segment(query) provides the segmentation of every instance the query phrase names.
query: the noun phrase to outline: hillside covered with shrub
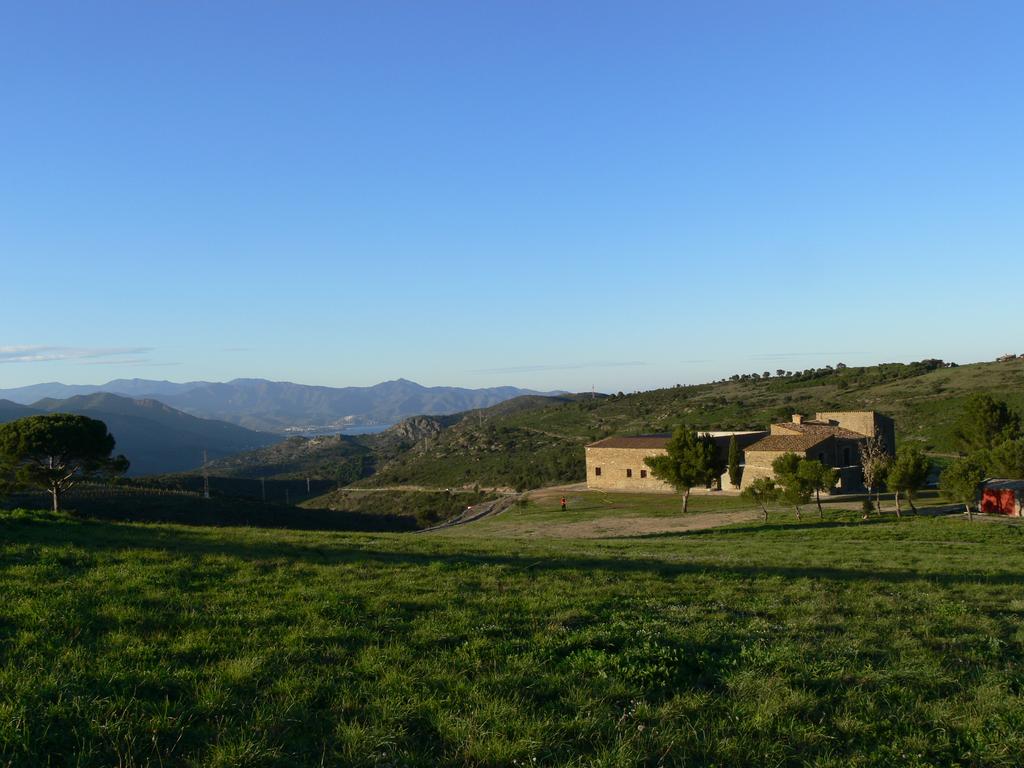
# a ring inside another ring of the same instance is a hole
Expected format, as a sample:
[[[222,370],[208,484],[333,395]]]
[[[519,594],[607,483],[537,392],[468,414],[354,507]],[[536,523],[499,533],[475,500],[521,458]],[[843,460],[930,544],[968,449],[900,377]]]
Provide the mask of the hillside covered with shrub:
[[[524,488],[584,480],[584,445],[607,436],[669,432],[682,423],[708,430],[762,429],[774,421],[788,420],[792,414],[836,410],[877,410],[896,419],[899,441],[913,441],[934,456],[948,456],[956,452],[953,425],[966,400],[975,393],[986,392],[1024,412],[1024,360],[955,366],[938,360],[864,367],[831,366],[805,371],[737,375],[717,382],[632,393],[516,398],[488,408],[442,417],[413,417],[375,435],[293,438],[275,445],[211,462],[211,475],[239,478],[297,480],[309,477],[346,487],[419,486],[434,488]]]
[[[410,483],[444,486],[466,484],[523,488],[584,479],[584,445],[607,436],[669,432],[682,422],[703,429],[734,430],[763,428],[771,422],[790,419],[791,414],[835,410],[877,410],[896,419],[899,441],[914,441],[928,452],[940,455],[955,452],[953,424],[964,402],[974,393],[989,392],[1018,410],[1024,410],[1024,359],[1011,361],[952,366],[937,360],[854,368],[841,365],[783,375],[751,376],[701,385],[672,387],[636,393],[549,399],[532,398],[529,408],[515,408],[513,400],[494,410],[471,412],[438,434],[382,464],[379,471],[361,483],[375,485]]]

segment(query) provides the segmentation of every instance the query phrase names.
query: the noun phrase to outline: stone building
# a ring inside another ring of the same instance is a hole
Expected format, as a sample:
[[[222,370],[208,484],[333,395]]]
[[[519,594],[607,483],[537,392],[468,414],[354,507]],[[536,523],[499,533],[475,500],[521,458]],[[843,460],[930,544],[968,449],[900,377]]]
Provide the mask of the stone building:
[[[609,437],[591,444],[585,447],[587,483],[588,488],[604,490],[624,490],[644,492],[675,492],[672,487],[652,475],[643,459],[667,453],[665,447],[671,435],[667,434],[627,437]],[[743,460],[743,449],[768,435],[763,431],[746,431],[742,432],[707,432],[715,441],[722,458],[726,458],[731,437],[735,435],[741,451],[741,464]],[[723,488],[728,481],[727,475],[723,481]]]
[[[811,420],[795,414],[790,422],[771,424],[770,434],[747,448],[745,452],[746,460],[741,487],[745,488],[760,477],[773,477],[772,462],[786,453],[795,453],[805,458],[818,460],[827,466],[838,468],[840,472],[839,489],[845,492],[863,489],[862,476],[860,465],[861,448],[867,438],[877,434],[891,454],[895,454],[895,427],[892,419],[873,411],[859,412],[820,412]]]

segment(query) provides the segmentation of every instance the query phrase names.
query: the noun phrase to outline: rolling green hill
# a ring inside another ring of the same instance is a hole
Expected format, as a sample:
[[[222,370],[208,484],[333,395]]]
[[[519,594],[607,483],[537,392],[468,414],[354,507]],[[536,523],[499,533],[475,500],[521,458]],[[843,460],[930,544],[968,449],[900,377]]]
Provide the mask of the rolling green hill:
[[[274,481],[266,486],[267,502],[260,502],[260,484],[246,489],[246,482],[218,478],[211,482],[211,499],[202,498],[202,478],[198,482],[136,485],[129,481],[110,486],[91,484],[77,486],[64,497],[68,514],[78,519],[159,523],[165,522],[201,526],[247,526],[251,527],[351,531],[410,531],[418,528],[415,514],[397,510],[332,510],[322,505],[304,509],[292,502],[305,497],[305,482]],[[45,492],[29,489],[12,493],[0,499],[0,516],[4,509],[45,508],[49,502]],[[323,493],[326,489],[313,487],[313,493]],[[290,500],[284,491],[290,489]]]
[[[431,445],[402,452],[362,484],[381,485],[408,483],[445,486],[471,484],[528,488],[548,483],[583,480],[584,467],[583,445],[609,435],[666,432],[684,422],[702,429],[755,429],[798,412],[808,414],[821,410],[876,410],[896,418],[898,439],[918,441],[927,451],[940,454],[954,451],[951,427],[964,400],[975,392],[989,392],[1024,412],[1024,359],[1005,362],[946,367],[938,361],[810,371],[790,376],[674,387],[633,394],[593,397],[531,398],[527,407],[516,407],[517,400],[464,417],[432,439]]]
[[[357,488],[347,487],[330,491],[313,499],[302,502],[299,506],[306,509],[344,512],[355,515],[375,515],[396,516],[412,519],[422,528],[450,519],[470,507],[497,498],[492,494],[471,490],[387,490],[372,488]]]
[[[370,475],[381,465],[408,451],[426,449],[444,429],[458,422],[465,414],[435,417],[421,416],[409,418],[380,433],[357,435],[332,435],[313,437],[295,436],[267,446],[210,461],[206,466],[210,474],[217,477],[285,480],[302,479],[326,480],[344,485]]]
[[[608,395],[523,396],[486,408],[443,417],[414,417],[380,434],[322,438],[298,438],[212,463],[212,474],[233,477],[314,478],[371,487],[412,485],[436,488],[530,488],[552,483],[581,481],[584,473],[583,445],[609,435],[668,432],[683,422],[704,429],[757,429],[796,413],[811,414],[820,410],[876,410],[896,418],[899,441],[914,440],[935,455],[953,452],[952,425],[964,400],[976,392],[989,392],[1024,413],[1024,360],[950,367],[935,360],[909,364],[888,364],[858,368],[821,369],[782,376],[675,387],[630,394]]]
[[[16,420],[28,416],[35,415],[42,412],[31,407],[20,404],[4,399],[0,399],[0,423]]]
[[[291,479],[309,478],[350,483],[370,473],[374,465],[374,453],[365,441],[356,436],[334,435],[310,438],[296,436],[268,446],[218,459],[207,464],[209,474],[220,477]]]
[[[256,432],[233,424],[195,417],[176,410],[155,400],[138,400],[105,393],[77,396],[62,400],[44,399],[34,403],[28,414],[9,408],[0,411],[0,421],[9,421],[32,413],[57,412],[79,414],[104,421],[117,443],[116,452],[125,454],[131,462],[130,475],[140,475],[180,471],[201,466],[204,449],[213,458],[225,456],[276,442],[281,439],[278,435]]]

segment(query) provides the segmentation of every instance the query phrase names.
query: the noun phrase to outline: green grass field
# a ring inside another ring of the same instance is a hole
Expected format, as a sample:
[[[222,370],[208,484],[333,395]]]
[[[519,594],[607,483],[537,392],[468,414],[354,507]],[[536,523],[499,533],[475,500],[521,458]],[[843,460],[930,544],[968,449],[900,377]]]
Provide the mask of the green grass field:
[[[370,534],[153,525],[83,520],[44,513],[0,512],[0,765],[149,766],[470,766],[805,765],[828,766],[1018,766],[1024,757],[1024,527],[933,516],[861,523],[858,513],[829,509],[824,522],[778,514],[771,522],[681,533],[583,540],[497,536],[503,516],[439,534]],[[538,501],[507,513],[512,523],[542,525],[561,513]],[[608,510],[607,515],[655,516],[673,497],[650,497],[649,508]],[[597,515],[597,510],[569,509],[568,515]]]
[[[575,530],[578,538],[592,527],[611,521],[627,521],[635,534],[643,521],[649,521],[657,527],[659,523],[685,519],[681,514],[681,496],[674,494],[651,494],[591,491],[579,486],[567,490],[560,488],[534,490],[520,497],[521,501],[499,516],[484,519],[470,526],[451,528],[444,535],[484,538],[532,536],[570,538]],[[686,520],[705,512],[729,512],[751,509],[751,503],[736,496],[718,495],[691,495]],[[569,510],[561,512],[560,499],[565,495]]]
[[[616,525],[611,533],[627,531],[625,535],[631,538],[641,534],[644,526],[656,529],[671,528],[672,524],[701,523],[708,513],[727,517],[715,521],[718,526],[735,518],[760,519],[761,512],[751,502],[736,495],[723,493],[693,493],[689,500],[687,517],[681,514],[681,496],[673,493],[663,494],[595,491],[585,489],[582,485],[533,490],[521,497],[522,501],[500,516],[486,519],[467,527],[453,528],[446,535],[490,538],[532,536],[567,538],[594,537],[607,537],[608,522],[627,522],[625,526]],[[861,510],[862,496],[821,496],[822,506],[833,516],[839,510]],[[915,505],[923,512],[933,512],[950,504],[934,491],[919,492]],[[769,523],[785,522],[795,517],[794,509],[773,504],[769,510]],[[802,507],[803,521],[819,518],[814,501]],[[891,494],[882,494],[883,510],[891,515],[895,508]],[[568,512],[561,512],[560,499],[564,496],[567,500]],[[904,500],[903,512],[909,514],[908,506]]]

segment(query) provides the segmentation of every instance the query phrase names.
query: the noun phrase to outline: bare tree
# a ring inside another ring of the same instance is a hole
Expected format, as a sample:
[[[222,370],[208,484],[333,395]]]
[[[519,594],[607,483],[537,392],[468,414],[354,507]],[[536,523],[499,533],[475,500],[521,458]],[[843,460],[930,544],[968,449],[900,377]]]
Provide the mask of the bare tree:
[[[880,491],[892,462],[892,457],[888,452],[884,441],[877,431],[874,436],[867,438],[861,448],[860,454],[864,483],[868,490],[869,498],[873,490],[875,495],[877,513],[881,516]]]

